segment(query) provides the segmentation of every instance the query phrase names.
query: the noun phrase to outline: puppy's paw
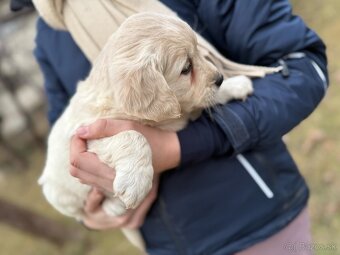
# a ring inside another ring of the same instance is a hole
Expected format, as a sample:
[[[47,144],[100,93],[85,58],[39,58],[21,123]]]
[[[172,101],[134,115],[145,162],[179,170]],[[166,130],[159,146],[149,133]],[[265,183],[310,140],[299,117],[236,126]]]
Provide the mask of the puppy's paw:
[[[114,196],[118,198],[122,201],[125,206],[125,209],[133,209],[140,205],[140,204],[144,199],[150,191],[152,186],[153,173],[153,169],[151,165],[146,166],[134,166],[134,169],[130,171],[120,171],[119,168],[116,168],[116,177],[114,181],[113,186]]]
[[[252,82],[248,77],[244,76],[236,76],[225,80],[220,87],[218,91],[217,98],[217,103],[224,104],[229,101],[233,99],[245,100],[249,95],[253,93],[253,89]]]
[[[125,209],[135,208],[139,205],[149,192],[151,189],[153,176],[152,157],[151,147],[144,136],[138,132],[131,130],[122,132],[114,136],[105,138],[98,140],[94,140],[89,143],[89,151],[96,153],[101,161],[115,169],[115,178],[113,184],[113,193],[115,198],[121,200]],[[118,208],[117,211],[122,210]]]
[[[245,100],[247,96],[248,96],[253,93],[253,88],[251,80],[248,77],[244,76],[237,76],[232,78],[229,85],[230,93],[233,98],[234,99],[238,99]]]

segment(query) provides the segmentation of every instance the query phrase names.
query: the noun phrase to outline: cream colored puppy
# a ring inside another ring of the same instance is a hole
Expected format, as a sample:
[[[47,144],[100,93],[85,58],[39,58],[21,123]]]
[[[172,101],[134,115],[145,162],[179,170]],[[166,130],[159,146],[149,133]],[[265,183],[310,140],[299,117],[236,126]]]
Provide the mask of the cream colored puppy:
[[[43,173],[39,180],[46,198],[57,210],[64,214],[82,220],[84,203],[91,187],[83,184],[69,174],[70,162],[70,140],[78,127],[92,123],[100,118],[112,118],[133,120],[163,129],[176,131],[185,127],[189,119],[198,116],[202,109],[226,102],[232,98],[243,99],[252,92],[251,82],[248,78],[239,76],[224,81],[214,65],[202,57],[198,50],[196,37],[189,25],[177,18],[142,12],[127,19],[109,40],[95,62],[87,79],[79,83],[77,91],[65,111],[55,124],[49,136],[47,159]],[[151,190],[153,173],[151,149],[143,135],[135,131],[125,131],[114,136],[88,142],[88,151],[96,153],[101,161],[115,169],[116,175],[113,185],[113,194],[108,194],[102,208],[109,214],[117,216],[123,214],[128,208],[136,208]],[[131,241],[142,249],[142,238],[135,231]]]

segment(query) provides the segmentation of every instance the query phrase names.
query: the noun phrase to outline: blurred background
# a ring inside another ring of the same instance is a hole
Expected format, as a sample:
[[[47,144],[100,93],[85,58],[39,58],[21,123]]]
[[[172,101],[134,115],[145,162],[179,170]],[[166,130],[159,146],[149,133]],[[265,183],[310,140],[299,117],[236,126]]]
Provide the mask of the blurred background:
[[[37,184],[37,179],[43,167],[46,147],[45,142],[48,131],[46,116],[46,101],[42,85],[42,78],[33,56],[36,14],[33,10],[10,14],[8,1],[0,0],[0,255],[8,255],[12,254],[25,255],[65,254],[70,255],[139,254],[125,240],[119,231],[96,232],[87,230],[77,223],[57,213],[45,201]],[[294,12],[303,17],[307,24],[323,38],[328,48],[329,68],[331,85],[325,98],[319,107],[313,114],[286,137],[288,145],[311,189],[310,210],[314,244],[333,244],[338,249],[334,251],[317,249],[316,254],[340,254],[340,116],[339,112],[340,104],[340,0],[315,0],[301,1],[293,0]]]

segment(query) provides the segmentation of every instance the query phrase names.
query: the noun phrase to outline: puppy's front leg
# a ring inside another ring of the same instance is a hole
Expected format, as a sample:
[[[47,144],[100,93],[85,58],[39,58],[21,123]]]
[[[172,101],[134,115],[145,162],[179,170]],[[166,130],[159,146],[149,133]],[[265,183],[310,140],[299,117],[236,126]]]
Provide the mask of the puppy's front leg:
[[[249,77],[243,76],[235,76],[224,80],[220,87],[219,87],[216,98],[216,103],[223,104],[224,104],[233,99],[236,99],[245,100],[247,96],[253,93],[253,89],[252,82]]]
[[[136,208],[143,200],[147,195],[151,189],[153,176],[152,157],[151,149],[145,137],[139,133],[133,130],[122,132],[114,136],[91,141],[90,140],[88,145],[89,151],[96,153],[101,161],[106,164],[115,169],[116,176],[113,183],[113,193],[114,199],[108,199],[107,204],[104,203],[104,209],[110,214],[116,216],[122,214],[128,209]]]

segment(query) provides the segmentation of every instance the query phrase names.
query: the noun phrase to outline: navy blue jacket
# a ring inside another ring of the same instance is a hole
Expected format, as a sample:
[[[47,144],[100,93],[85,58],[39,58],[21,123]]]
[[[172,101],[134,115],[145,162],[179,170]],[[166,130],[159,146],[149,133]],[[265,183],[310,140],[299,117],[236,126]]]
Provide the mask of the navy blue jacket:
[[[162,175],[158,198],[151,209],[141,230],[146,242],[149,253],[158,255],[183,254],[206,254],[221,255],[232,254],[267,238],[286,226],[306,206],[308,198],[308,188],[282,140],[282,136],[291,130],[312,112],[324,96],[327,86],[327,63],[324,44],[320,39],[299,17],[292,15],[290,3],[286,0],[163,0],[163,2],[175,11],[228,58],[241,63],[274,66],[278,65],[279,59],[284,59],[290,74],[286,77],[280,73],[254,80],[255,93],[244,102],[235,101],[214,110],[211,118],[205,114],[182,131],[178,132],[181,146],[181,164],[176,170],[168,171]],[[37,45],[35,54],[45,76],[45,86],[49,103],[49,119],[52,124],[60,115],[75,91],[77,81],[86,77],[90,68],[90,64],[76,45],[68,33],[52,30],[41,19],[38,23]],[[249,168],[254,169],[268,189],[266,193],[248,173]]]

